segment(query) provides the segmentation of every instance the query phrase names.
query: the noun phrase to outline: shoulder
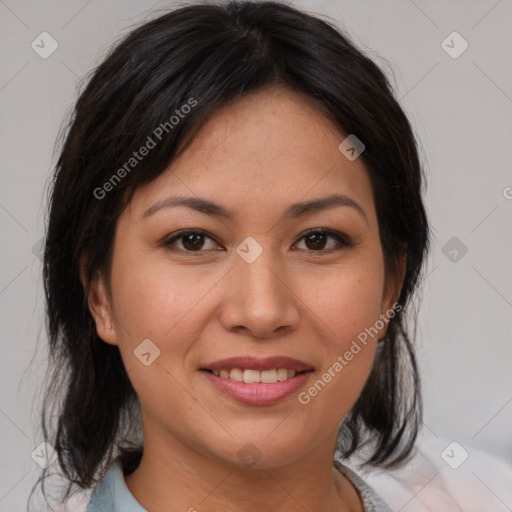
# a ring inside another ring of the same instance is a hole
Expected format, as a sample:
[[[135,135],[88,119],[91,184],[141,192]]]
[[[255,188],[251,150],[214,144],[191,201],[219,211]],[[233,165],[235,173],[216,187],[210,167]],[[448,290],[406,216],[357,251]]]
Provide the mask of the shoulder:
[[[115,462],[109,469],[94,491],[88,504],[85,512],[147,512],[135,499],[126,486],[122,469],[119,462]]]
[[[392,512],[391,508],[390,508],[376,492],[373,488],[369,486],[366,482],[353,471],[344,465],[339,461],[335,459],[334,462],[335,467],[349,479],[356,488],[360,495],[363,502],[364,512]]]

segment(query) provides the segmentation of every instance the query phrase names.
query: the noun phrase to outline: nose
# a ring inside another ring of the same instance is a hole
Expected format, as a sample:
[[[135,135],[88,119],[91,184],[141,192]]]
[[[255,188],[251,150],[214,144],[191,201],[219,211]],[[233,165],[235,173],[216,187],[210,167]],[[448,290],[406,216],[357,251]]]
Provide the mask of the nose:
[[[300,319],[299,310],[301,301],[298,296],[294,293],[292,279],[284,272],[281,264],[270,252],[264,250],[262,254],[255,260],[249,263],[240,257],[236,256],[233,270],[229,273],[224,283],[225,289],[224,298],[220,314],[220,321],[225,330],[244,333],[254,338],[265,339],[282,335],[297,328]]]

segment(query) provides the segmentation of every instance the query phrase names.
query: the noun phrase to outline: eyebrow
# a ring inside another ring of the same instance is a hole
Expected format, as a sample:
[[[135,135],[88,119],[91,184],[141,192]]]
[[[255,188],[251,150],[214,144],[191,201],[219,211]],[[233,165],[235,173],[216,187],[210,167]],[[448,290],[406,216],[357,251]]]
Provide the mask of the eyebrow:
[[[199,212],[212,216],[229,220],[233,219],[236,215],[233,211],[217,203],[205,199],[194,197],[172,196],[154,204],[142,214],[141,220],[164,208],[171,208],[180,206],[184,206]],[[294,203],[286,209],[281,218],[286,219],[298,218],[306,215],[312,213],[337,206],[344,206],[351,207],[364,217],[368,225],[368,219],[362,207],[354,200],[344,195],[335,194],[326,197],[320,198],[305,202]]]

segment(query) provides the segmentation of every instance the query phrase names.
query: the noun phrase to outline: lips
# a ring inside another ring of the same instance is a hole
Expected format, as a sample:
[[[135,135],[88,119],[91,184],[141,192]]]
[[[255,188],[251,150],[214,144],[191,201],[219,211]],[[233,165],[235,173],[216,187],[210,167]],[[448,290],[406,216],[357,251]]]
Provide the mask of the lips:
[[[309,380],[314,373],[313,370],[301,372],[283,381],[279,381],[271,383],[249,383],[237,381],[227,378],[223,378],[208,370],[202,370],[201,373],[207,381],[223,395],[237,402],[248,405],[261,406],[268,406],[283,401],[296,393]],[[244,370],[250,372],[256,370]],[[294,370],[284,370],[287,371],[294,372]]]
[[[296,371],[297,373],[314,370],[313,366],[305,362],[292,358],[284,356],[276,356],[264,358],[258,358],[250,356],[244,356],[242,357],[234,357],[220,360],[207,364],[200,369],[203,370],[216,371],[237,369],[246,370],[255,370],[262,371],[282,368]]]
[[[200,370],[206,379],[219,391],[224,395],[241,403],[251,405],[271,405],[286,399],[299,390],[310,378],[314,371],[314,367],[304,361],[284,356],[276,356],[264,358],[248,356],[223,359],[204,365]]]

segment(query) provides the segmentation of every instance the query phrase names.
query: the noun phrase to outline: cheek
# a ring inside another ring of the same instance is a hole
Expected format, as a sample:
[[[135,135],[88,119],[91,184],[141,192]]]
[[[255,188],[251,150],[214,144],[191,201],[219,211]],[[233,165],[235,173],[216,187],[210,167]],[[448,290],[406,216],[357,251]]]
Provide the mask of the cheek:
[[[360,263],[362,264],[341,267],[323,275],[312,275],[303,281],[304,285],[302,292],[305,302],[319,320],[324,327],[329,348],[337,351],[344,350],[359,334],[375,324],[381,312],[384,274],[381,265],[377,262]]]
[[[170,265],[160,265],[157,258],[150,264],[146,258],[140,258],[139,261],[118,261],[117,272],[112,274],[112,281],[115,291],[116,300],[114,309],[118,317],[119,322],[128,327],[120,335],[125,336],[129,331],[129,336],[133,342],[147,338],[154,338],[155,342],[170,336],[174,337],[171,333],[193,329],[197,322],[191,322],[190,317],[194,310],[200,310],[202,300],[218,279],[211,273],[204,273],[204,277],[198,276],[198,272],[184,271]]]
[[[203,325],[205,298],[218,279],[213,275],[198,278],[197,273],[178,271],[169,265],[149,264],[146,257],[137,261],[119,258],[112,276],[113,293],[116,299],[114,306],[117,321],[120,325],[118,342],[124,365],[131,381],[144,407],[152,412],[153,418],[171,411],[178,416],[194,418],[200,425],[205,419],[194,408],[195,403],[183,385],[187,380],[187,357],[194,340],[199,338]],[[148,352],[150,364],[146,365],[136,356]],[[150,339],[154,346],[145,341],[147,348],[143,353],[139,348],[144,340]]]
[[[190,379],[190,369],[195,363],[192,356],[195,341],[200,339],[206,323],[211,320],[211,301],[217,286],[225,273],[211,268],[191,267],[186,270],[168,264],[165,259],[155,258],[149,263],[147,256],[124,258],[120,254],[112,276],[113,293],[115,297],[114,310],[119,323],[118,342],[125,368],[136,391],[143,403],[158,410],[161,404],[168,404],[170,408],[193,408],[194,403],[181,385]],[[158,356],[149,366],[144,366],[136,356],[143,341],[149,339],[157,348],[153,349]]]
[[[313,408],[328,423],[330,417],[338,419],[348,413],[360,394],[372,367],[378,340],[382,337],[382,331],[374,326],[382,328],[381,322],[377,323],[380,319],[383,284],[383,269],[377,262],[369,265],[361,265],[342,268],[336,273],[319,280],[317,276],[312,276],[309,283],[304,281],[306,286],[303,293],[308,308],[313,312],[317,327],[321,332],[322,346],[318,348],[323,352],[322,367],[318,373],[317,378],[305,392],[300,402]],[[325,407],[329,404],[336,404],[336,407]]]

